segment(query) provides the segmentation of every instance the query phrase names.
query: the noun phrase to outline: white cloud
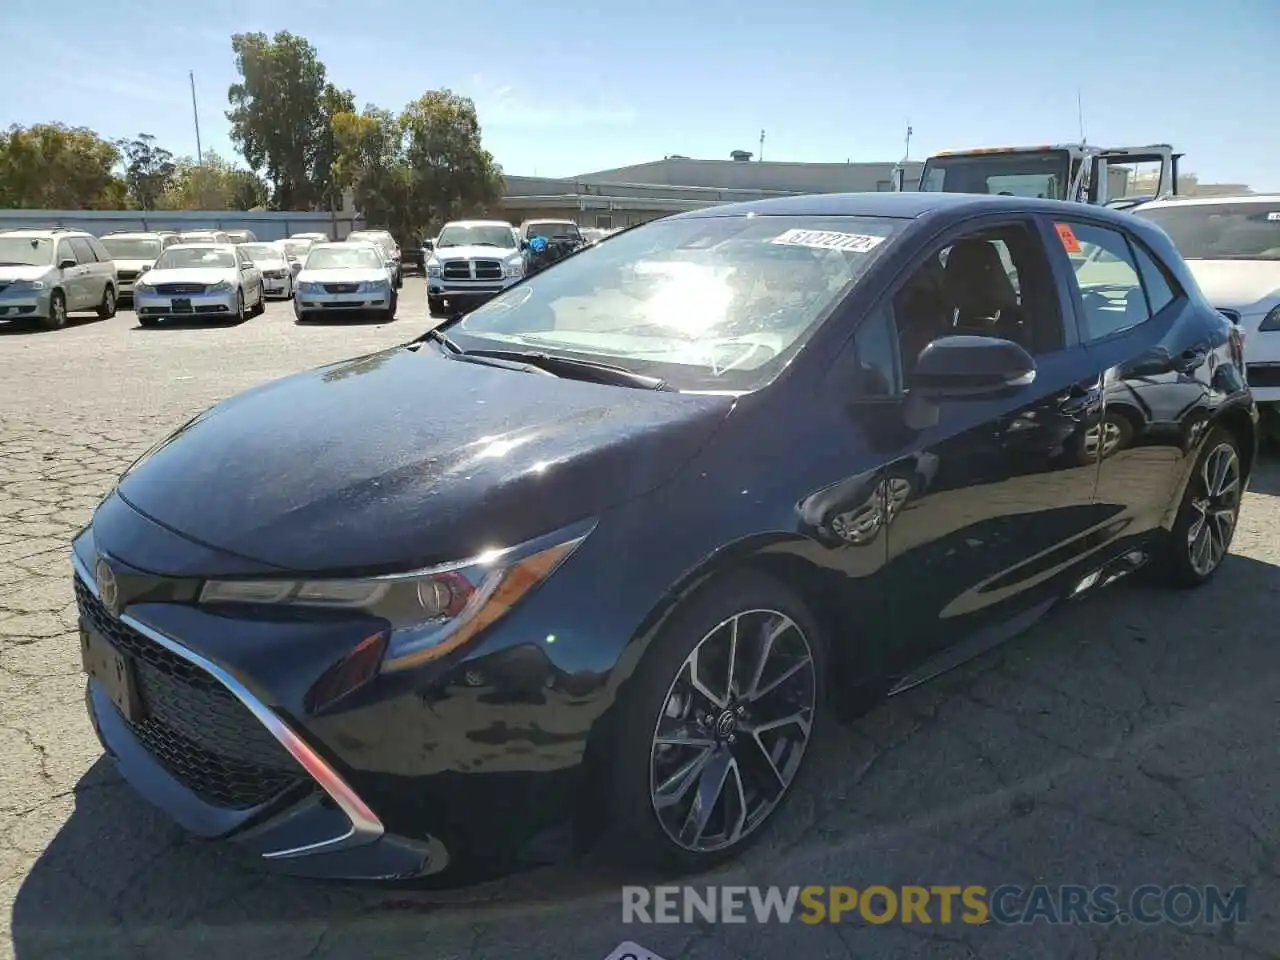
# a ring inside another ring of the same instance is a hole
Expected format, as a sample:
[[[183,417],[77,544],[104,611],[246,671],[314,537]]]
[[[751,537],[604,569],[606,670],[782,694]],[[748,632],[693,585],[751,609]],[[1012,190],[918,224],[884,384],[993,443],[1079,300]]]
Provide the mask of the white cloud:
[[[471,75],[465,89],[460,91],[471,97],[475,103],[479,119],[483,126],[522,127],[545,129],[555,129],[629,125],[637,119],[637,112],[629,106],[586,103],[527,93],[510,84],[497,84],[481,75]]]

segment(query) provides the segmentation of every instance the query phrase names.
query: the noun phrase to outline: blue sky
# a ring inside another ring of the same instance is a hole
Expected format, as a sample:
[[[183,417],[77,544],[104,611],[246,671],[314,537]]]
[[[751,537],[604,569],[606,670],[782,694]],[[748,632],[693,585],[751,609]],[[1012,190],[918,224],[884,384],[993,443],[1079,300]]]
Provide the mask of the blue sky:
[[[313,41],[333,80],[365,101],[397,109],[429,88],[449,87],[476,100],[486,145],[509,173],[564,176],[678,154],[723,159],[734,147],[755,151],[763,127],[766,160],[887,161],[901,157],[906,123],[913,125],[912,158],[940,149],[1076,139],[1079,86],[1088,140],[1113,146],[1168,141],[1188,154],[1183,166],[1206,180],[1280,191],[1280,2],[1276,0],[1132,0],[1121,2],[1020,0],[766,0],[656,0],[626,4],[561,0],[468,0],[462,4],[420,0],[221,0],[203,5],[175,0],[114,0],[65,5],[42,0],[0,0],[0,26],[7,37],[20,40],[21,56],[0,59],[0,124],[62,120],[113,137],[149,132],[177,154],[195,154],[187,71],[195,71],[203,144],[230,156],[225,89],[236,79],[229,38],[236,31],[289,29]]]

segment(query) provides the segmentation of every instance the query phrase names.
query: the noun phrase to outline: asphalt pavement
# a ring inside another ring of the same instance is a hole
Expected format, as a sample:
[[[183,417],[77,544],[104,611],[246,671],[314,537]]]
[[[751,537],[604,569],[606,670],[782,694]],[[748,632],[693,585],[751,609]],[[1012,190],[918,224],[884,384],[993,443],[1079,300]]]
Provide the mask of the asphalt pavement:
[[[828,727],[811,757],[809,774],[776,826],[740,861],[697,884],[852,885],[1139,884],[1248,887],[1246,921],[1221,924],[911,925],[622,924],[619,872],[588,859],[477,888],[445,891],[312,883],[273,876],[225,846],[194,841],[135,796],[104,761],[85,714],[67,544],[119,472],[161,436],[213,401],[276,376],[407,340],[428,327],[422,280],[408,279],[397,321],[296,326],[288,303],[236,327],[139,328],[127,309],[111,320],[78,319],[59,333],[0,330],[0,898],[0,957],[36,958],[422,958],[602,960],[623,941],[635,941],[665,960],[728,958],[1122,958],[1126,960],[1280,958],[1280,780],[1276,736],[1280,729],[1280,462],[1263,462],[1248,496],[1232,556],[1211,587],[1187,595],[1123,583],[1061,610],[1023,637],[943,678],[896,698],[856,723]]]

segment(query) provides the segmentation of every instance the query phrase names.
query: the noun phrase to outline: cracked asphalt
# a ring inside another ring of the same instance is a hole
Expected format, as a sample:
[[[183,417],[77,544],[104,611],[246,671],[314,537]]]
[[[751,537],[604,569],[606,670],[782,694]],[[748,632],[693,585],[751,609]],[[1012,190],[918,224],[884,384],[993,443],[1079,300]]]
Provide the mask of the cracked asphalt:
[[[0,330],[0,885],[2,957],[223,958],[604,958],[623,940],[636,941],[667,960],[727,958],[1123,958],[1129,960],[1280,958],[1280,777],[1275,739],[1280,729],[1280,569],[1280,462],[1265,461],[1254,478],[1231,559],[1211,587],[1188,595],[1123,583],[1063,609],[1028,634],[947,676],[901,695],[854,724],[830,725],[815,746],[808,775],[779,822],[742,860],[695,884],[982,884],[1247,885],[1248,920],[1219,926],[873,925],[622,925],[618,873],[590,861],[557,866],[471,890],[441,891],[312,883],[272,876],[225,847],[192,840],[137,798],[104,761],[85,714],[67,544],[119,471],[156,440],[211,402],[268,378],[404,340],[427,327],[420,279],[409,279],[397,323],[295,328],[288,304],[236,328],[140,330],[127,310],[109,322],[81,321],[58,333]]]

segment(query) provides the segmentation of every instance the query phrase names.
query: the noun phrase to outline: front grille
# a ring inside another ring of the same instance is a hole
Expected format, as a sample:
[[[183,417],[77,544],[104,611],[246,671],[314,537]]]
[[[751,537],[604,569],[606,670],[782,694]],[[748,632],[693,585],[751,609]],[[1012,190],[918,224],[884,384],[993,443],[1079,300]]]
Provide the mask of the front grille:
[[[472,279],[471,266],[469,262],[465,261],[454,261],[445,263],[443,267],[443,278],[447,280],[468,280]]]
[[[137,739],[172,776],[206,801],[223,808],[245,810],[264,804],[305,780],[304,770],[259,721],[213,676],[111,616],[77,575],[74,587],[80,614],[133,662],[145,718],[130,727]]]
[[[502,266],[500,262],[487,260],[478,260],[474,262],[474,270],[476,279],[481,280],[497,280],[502,278]]]
[[[1266,387],[1271,388],[1280,387],[1280,364],[1255,364],[1247,364],[1247,379],[1250,387]]]
[[[264,278],[273,279],[283,279],[285,275],[285,272],[280,270],[265,270],[263,273]]]
[[[140,272],[135,270],[118,270],[118,279],[121,281],[130,281],[136,279]]]
[[[326,292],[332,294],[348,294],[357,292],[359,288],[359,283],[327,283],[323,285]]]
[[[169,283],[167,284],[158,284],[155,288],[157,293],[165,295],[202,294],[206,291],[206,285],[197,283]]]

